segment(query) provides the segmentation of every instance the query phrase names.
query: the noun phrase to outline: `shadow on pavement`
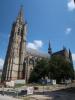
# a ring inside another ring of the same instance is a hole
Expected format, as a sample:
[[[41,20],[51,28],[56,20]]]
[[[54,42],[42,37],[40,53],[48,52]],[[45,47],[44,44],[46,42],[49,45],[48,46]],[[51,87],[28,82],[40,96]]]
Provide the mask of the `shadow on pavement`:
[[[75,100],[75,87],[73,87],[71,88],[64,89],[53,91],[48,91],[40,92],[36,92],[35,95],[44,95],[48,97],[52,97],[53,98],[49,100]]]

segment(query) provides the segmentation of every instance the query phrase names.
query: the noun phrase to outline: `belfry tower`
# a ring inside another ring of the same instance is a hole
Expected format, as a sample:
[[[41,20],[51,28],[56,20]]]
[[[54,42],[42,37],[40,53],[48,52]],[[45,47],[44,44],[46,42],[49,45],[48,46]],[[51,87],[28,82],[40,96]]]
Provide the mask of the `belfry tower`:
[[[11,33],[10,35],[8,47],[5,59],[5,61],[2,74],[2,78],[1,80],[2,82],[7,81],[21,79],[25,78],[25,75],[24,71],[25,69],[23,65],[24,63],[24,59],[26,52],[26,32],[27,34],[26,30],[27,31],[26,29],[27,25],[26,21],[24,21],[23,7],[21,5],[21,7],[15,22],[13,23]]]

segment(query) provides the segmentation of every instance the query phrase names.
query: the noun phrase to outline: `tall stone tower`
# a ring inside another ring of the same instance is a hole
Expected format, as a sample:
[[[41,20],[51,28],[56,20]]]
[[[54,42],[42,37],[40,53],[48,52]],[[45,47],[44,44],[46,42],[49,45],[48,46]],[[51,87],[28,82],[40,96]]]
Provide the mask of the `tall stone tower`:
[[[5,59],[5,61],[2,74],[2,82],[4,81],[8,81],[12,80],[21,79],[25,78],[25,70],[24,66],[25,68],[24,63],[24,59],[26,52],[26,28],[27,30],[26,25],[27,27],[26,21],[24,21],[23,7],[21,7],[15,22],[13,23],[11,33],[9,40],[8,48],[7,51]]]

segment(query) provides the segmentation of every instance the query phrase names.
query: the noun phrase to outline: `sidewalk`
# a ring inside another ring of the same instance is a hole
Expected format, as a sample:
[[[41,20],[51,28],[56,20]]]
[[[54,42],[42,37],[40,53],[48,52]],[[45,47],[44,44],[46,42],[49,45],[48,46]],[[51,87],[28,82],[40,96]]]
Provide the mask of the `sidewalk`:
[[[11,97],[4,95],[5,96],[0,95],[0,100],[21,100],[23,99],[18,99]]]

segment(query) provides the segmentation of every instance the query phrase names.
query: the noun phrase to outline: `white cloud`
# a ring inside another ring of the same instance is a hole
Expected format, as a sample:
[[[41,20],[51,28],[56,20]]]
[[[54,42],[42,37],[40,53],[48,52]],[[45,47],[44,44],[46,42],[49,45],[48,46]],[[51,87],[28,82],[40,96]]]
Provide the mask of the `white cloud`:
[[[69,11],[73,11],[75,8],[74,0],[68,0],[67,6]]]
[[[3,67],[4,61],[1,57],[0,59],[0,69],[4,68]]]
[[[35,40],[31,43],[30,41],[27,45],[27,48],[29,48],[37,50],[43,46],[43,42],[40,40]]]
[[[72,27],[71,29],[70,27],[66,29],[66,35],[69,35],[71,33],[72,29]]]
[[[75,62],[75,53],[73,53],[72,56],[73,61]]]

